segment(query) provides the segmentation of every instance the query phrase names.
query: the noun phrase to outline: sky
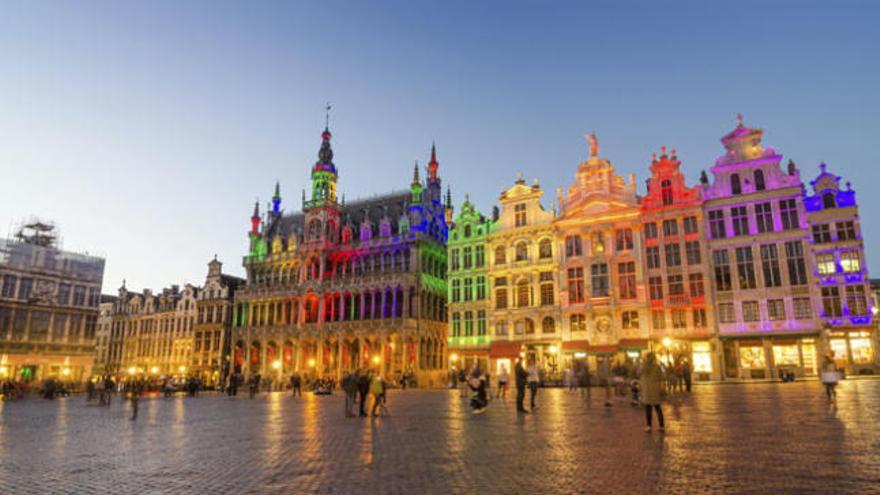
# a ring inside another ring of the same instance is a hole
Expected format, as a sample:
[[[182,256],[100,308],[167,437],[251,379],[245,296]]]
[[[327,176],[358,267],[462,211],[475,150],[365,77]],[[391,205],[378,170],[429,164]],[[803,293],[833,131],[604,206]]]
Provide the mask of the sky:
[[[880,3],[840,1],[756,2],[553,2],[383,1],[203,2],[0,1],[0,237],[32,216],[56,222],[65,248],[105,256],[104,293],[115,293],[124,278],[132,290],[202,282],[215,253],[228,273],[241,275],[254,200],[267,203],[279,179],[286,211],[298,210],[318,151],[327,101],[332,105],[330,120],[340,189],[348,200],[409,187],[414,160],[426,164],[432,142],[436,142],[441,176],[459,206],[465,194],[486,214],[521,170],[527,180],[540,179],[548,208],[558,187],[568,188],[588,150],[583,134],[596,131],[602,153],[624,177],[634,171],[642,193],[652,153],[664,145],[676,148],[690,184],[723,152],[719,138],[734,127],[736,113],[743,112],[746,125],[765,129],[764,142],[797,163],[805,180],[812,180],[823,160],[857,190],[870,270],[880,276],[880,230],[871,219],[880,212],[880,198],[869,191],[880,182],[877,137],[880,132],[880,29]]]

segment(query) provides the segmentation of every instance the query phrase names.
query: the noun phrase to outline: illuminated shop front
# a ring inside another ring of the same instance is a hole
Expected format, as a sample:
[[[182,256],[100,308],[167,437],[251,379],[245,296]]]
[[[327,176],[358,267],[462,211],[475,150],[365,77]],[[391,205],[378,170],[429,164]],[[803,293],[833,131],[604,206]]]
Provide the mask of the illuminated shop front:
[[[837,364],[849,373],[858,374],[869,374],[874,372],[875,358],[875,345],[872,332],[868,330],[852,330],[848,331],[829,331],[828,348],[833,351]]]
[[[818,372],[817,338],[813,337],[798,338],[733,339],[723,341],[725,376],[730,379],[769,379],[778,377],[780,371],[794,372],[796,376],[815,376]]]

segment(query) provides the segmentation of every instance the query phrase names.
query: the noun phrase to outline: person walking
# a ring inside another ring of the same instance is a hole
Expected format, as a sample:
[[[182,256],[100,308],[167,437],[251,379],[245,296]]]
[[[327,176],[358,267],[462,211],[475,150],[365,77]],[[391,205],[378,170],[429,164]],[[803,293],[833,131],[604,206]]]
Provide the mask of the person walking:
[[[342,387],[345,394],[345,417],[354,417],[355,415],[353,409],[358,389],[358,378],[356,373],[352,371],[343,378]]]
[[[665,432],[665,424],[664,417],[661,406],[661,400],[662,396],[661,392],[663,373],[656,360],[656,356],[652,351],[646,355],[644,367],[642,367],[639,382],[639,393],[641,401],[645,408],[646,425],[645,432],[652,432],[652,407],[658,417],[659,431]]]
[[[368,417],[365,409],[370,387],[370,377],[367,370],[362,370],[358,377],[359,410],[359,417]]]
[[[583,399],[585,395],[588,400],[591,398],[590,381],[589,366],[586,362],[578,369],[577,376],[578,385],[580,389],[580,395]]]
[[[506,366],[503,366],[498,376],[498,388],[496,398],[501,398],[506,399],[507,390],[509,385],[510,377],[509,373]]]
[[[379,415],[381,405],[383,400],[384,390],[385,389],[383,380],[380,374],[375,373],[370,380],[369,392],[373,400],[371,415],[374,417]]]
[[[298,373],[294,373],[291,378],[291,382],[292,394],[295,398],[297,396],[302,397],[302,379]]]
[[[531,357],[527,372],[528,376],[527,381],[530,393],[530,407],[532,410],[536,409],[536,397],[541,378],[541,369],[535,359]]]
[[[129,419],[133,421],[136,420],[138,415],[138,411],[139,401],[143,387],[141,380],[135,379],[131,384],[130,395],[130,399],[132,407],[132,415]]]
[[[685,359],[682,364],[684,384],[685,384],[685,389],[687,393],[691,393],[692,387],[692,373],[691,366],[689,360]]]
[[[600,384],[605,390],[605,407],[612,407],[611,396],[611,371],[609,362],[610,358],[609,357],[600,358],[597,371]]]
[[[515,374],[515,384],[517,389],[516,404],[516,409],[518,413],[527,413],[523,404],[525,397],[525,390],[528,377],[528,373],[523,366],[521,358],[517,358],[516,362],[514,376]]]
[[[840,377],[839,369],[834,358],[834,351],[830,349],[823,359],[821,371],[821,381],[824,386],[827,398],[829,403],[836,403],[836,387],[839,381]]]

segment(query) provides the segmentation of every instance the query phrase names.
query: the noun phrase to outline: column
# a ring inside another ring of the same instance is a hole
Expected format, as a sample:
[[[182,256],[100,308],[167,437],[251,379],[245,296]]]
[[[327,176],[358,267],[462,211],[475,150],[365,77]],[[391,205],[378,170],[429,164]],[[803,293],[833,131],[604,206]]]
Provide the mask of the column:
[[[346,310],[345,301],[345,293],[342,293],[340,297],[340,304],[339,321],[344,321],[346,320],[345,315],[345,308]]]
[[[398,300],[397,299],[397,290],[393,288],[392,295],[392,306],[391,313],[390,317],[396,317],[397,311]]]
[[[324,294],[321,294],[320,299],[319,297],[318,312],[318,324],[320,325],[324,320],[324,315],[325,301],[326,299]]]

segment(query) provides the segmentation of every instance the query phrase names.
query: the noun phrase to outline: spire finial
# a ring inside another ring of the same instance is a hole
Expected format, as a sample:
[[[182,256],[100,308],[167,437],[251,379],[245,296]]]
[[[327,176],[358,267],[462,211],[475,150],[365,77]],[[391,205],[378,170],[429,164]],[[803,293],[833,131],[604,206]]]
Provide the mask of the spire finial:
[[[278,180],[276,180],[274,195],[274,198],[280,198],[280,181]]]
[[[597,136],[594,130],[593,132],[586,136],[589,143],[590,149],[590,159],[598,158],[599,149],[599,145]]]
[[[516,183],[524,183],[523,174],[523,172],[522,171],[518,171],[517,174],[517,178]]]
[[[329,113],[332,107],[330,103],[331,102],[327,102],[325,109],[325,130],[329,130]]]
[[[743,114],[741,113],[737,113],[736,119],[737,125],[737,127],[743,127]]]
[[[421,183],[420,182],[419,171],[419,167],[418,160],[416,160],[414,165],[413,184]]]
[[[446,207],[448,208],[452,208],[452,206],[451,187],[447,186],[446,199]]]

